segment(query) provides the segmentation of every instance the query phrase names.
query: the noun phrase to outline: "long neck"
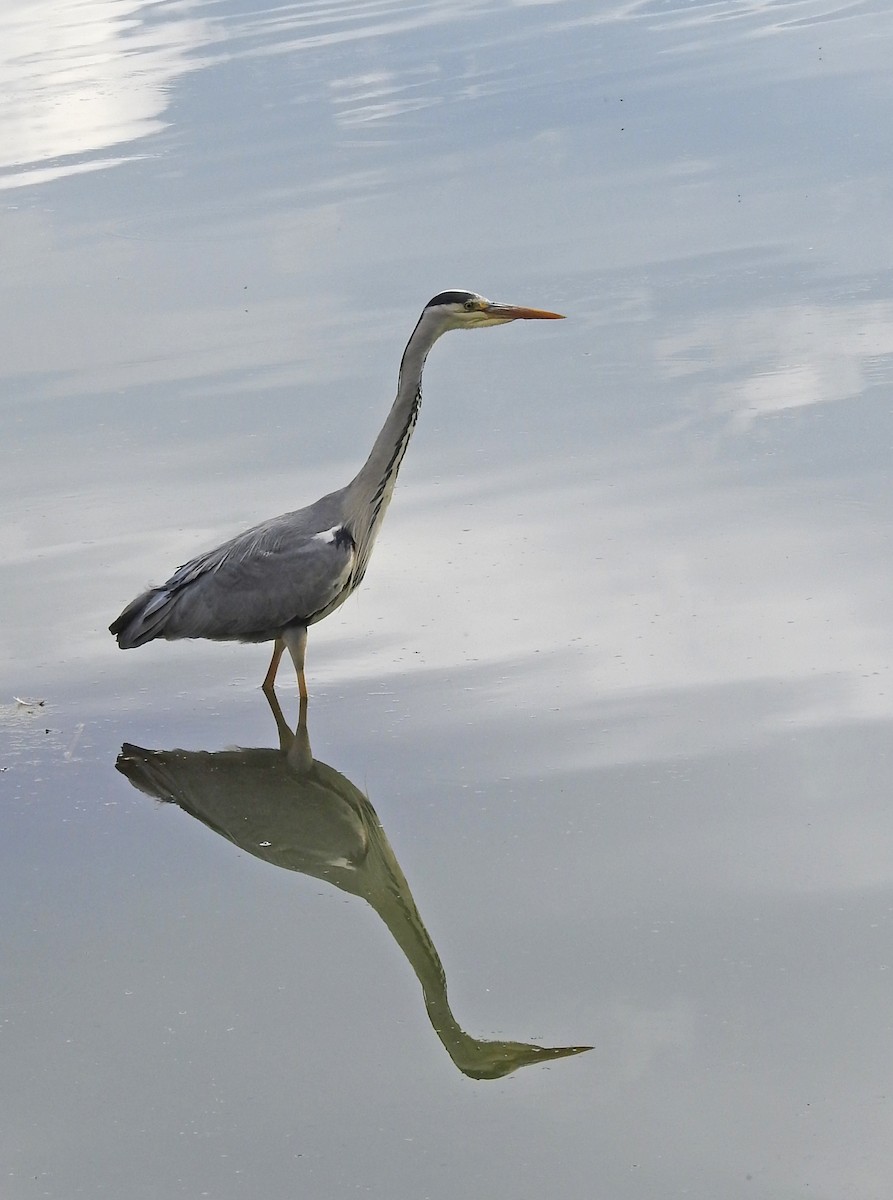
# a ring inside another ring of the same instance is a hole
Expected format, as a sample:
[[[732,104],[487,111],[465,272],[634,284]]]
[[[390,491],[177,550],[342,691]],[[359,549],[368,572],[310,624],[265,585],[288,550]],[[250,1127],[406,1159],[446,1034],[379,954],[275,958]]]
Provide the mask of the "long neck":
[[[363,568],[392,495],[397,475],[416,422],[421,401],[421,382],[423,369],[427,355],[436,340],[445,330],[442,320],[432,313],[424,311],[406,346],[401,363],[396,397],[366,462],[348,488],[353,525],[359,535],[358,546]]]

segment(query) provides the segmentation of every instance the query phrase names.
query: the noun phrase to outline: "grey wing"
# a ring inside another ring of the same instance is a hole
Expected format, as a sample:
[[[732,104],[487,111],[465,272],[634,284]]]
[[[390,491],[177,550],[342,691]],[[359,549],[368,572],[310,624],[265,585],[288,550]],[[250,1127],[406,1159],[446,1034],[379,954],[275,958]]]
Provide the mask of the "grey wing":
[[[313,622],[337,605],[346,596],[356,559],[354,539],[343,525],[309,532],[306,512],[283,515],[249,530],[221,546],[182,565],[166,583],[139,596],[110,628],[124,649],[160,637],[169,639],[199,637],[223,640],[263,641],[272,639],[287,625]]]

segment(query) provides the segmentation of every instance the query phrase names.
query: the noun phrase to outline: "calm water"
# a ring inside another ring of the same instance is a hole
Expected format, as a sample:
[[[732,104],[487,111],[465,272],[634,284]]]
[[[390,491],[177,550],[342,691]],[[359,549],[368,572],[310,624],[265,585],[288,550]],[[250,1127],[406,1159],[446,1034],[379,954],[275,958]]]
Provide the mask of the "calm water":
[[[3,1100],[0,1195],[7,1197],[452,1200],[888,1199],[893,1182],[893,810],[890,803],[893,270],[889,5],[829,0],[511,3],[506,0],[337,0],[315,3],[10,0],[0,5],[0,54],[6,83],[0,141],[3,662],[0,718]],[[309,637],[310,729],[294,737],[295,687],[284,670],[280,715],[260,693],[265,648],[171,643],[121,655],[105,628],[134,592],[225,535],[344,483],[363,459],[391,400],[401,348],[426,298],[450,285],[568,313],[568,321],[445,338],[430,357],[422,417],[363,590]]]

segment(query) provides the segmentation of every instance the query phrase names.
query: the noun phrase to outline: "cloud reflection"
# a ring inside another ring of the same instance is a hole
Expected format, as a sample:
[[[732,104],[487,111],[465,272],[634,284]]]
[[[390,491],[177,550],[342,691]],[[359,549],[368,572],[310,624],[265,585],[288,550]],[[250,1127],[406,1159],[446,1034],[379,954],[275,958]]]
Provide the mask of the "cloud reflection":
[[[715,393],[717,368],[735,381],[724,392],[718,410],[730,413],[733,431],[745,432],[763,417],[803,407],[847,399],[862,394],[878,377],[879,365],[886,360],[886,374],[893,372],[893,303],[882,301],[840,304],[790,304],[702,316],[689,329],[661,338],[656,350],[666,372],[675,377],[708,374],[711,394]]]
[[[211,23],[188,15],[189,5],[178,5],[172,18],[169,7],[144,0],[36,0],[28,4],[0,8],[0,68],[4,81],[3,139],[0,143],[0,189],[35,183],[119,163],[123,159],[95,157],[91,163],[67,162],[44,165],[53,160],[97,156],[107,148],[143,138],[163,128],[171,83],[179,76],[202,65],[190,52],[213,39]]]
[[[327,677],[379,677],[390,663],[446,670],[462,665],[504,666],[501,701],[530,686],[530,675],[517,670],[518,661],[537,654],[537,695],[559,705],[634,702],[684,689],[708,696],[719,686],[799,681],[804,701],[782,718],[806,724],[845,719],[888,719],[893,711],[885,679],[870,674],[866,664],[887,664],[893,655],[893,641],[883,614],[888,581],[878,533],[860,510],[817,487],[736,484],[711,468],[645,463],[641,446],[637,470],[614,446],[614,464],[599,459],[590,477],[549,478],[544,464],[528,479],[522,471],[492,476],[493,495],[442,486],[421,487],[394,507],[364,588],[363,610],[388,614],[387,632],[377,644],[364,646],[362,629],[342,662],[322,665]],[[814,687],[819,679],[837,681],[816,709]],[[432,521],[445,525],[437,540],[443,554],[431,555]],[[775,728],[782,715],[769,709],[765,720]]]
[[[323,880],[368,902],[385,923],[418,977],[431,1024],[459,1071],[475,1079],[498,1079],[524,1066],[584,1052],[592,1047],[548,1047],[512,1041],[474,1039],[457,1022],[448,1003],[445,972],[377,815],[363,793],[340,772],[313,758],[304,719],[292,733],[274,696],[269,699],[279,733],[280,749],[256,748],[211,752],[147,750],[125,743],[115,766],[136,788],[163,801],[177,805],[240,848],[270,864]]]

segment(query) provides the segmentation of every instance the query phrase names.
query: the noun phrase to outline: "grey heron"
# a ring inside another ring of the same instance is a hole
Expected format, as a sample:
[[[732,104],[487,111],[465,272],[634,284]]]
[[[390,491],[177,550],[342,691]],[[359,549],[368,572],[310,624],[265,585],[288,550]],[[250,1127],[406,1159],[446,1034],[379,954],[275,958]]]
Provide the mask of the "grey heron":
[[[168,640],[200,638],[223,641],[274,642],[272,657],[262,686],[272,692],[282,654],[288,649],[296,671],[301,702],[307,699],[304,664],[308,628],[338,608],[360,584],[395,485],[396,478],[416,422],[421,401],[421,378],[427,355],[438,338],[450,330],[482,328],[522,319],[561,319],[561,314],[489,301],[477,293],[451,289],[435,295],[425,307],[403,352],[395,399],[365,463],[351,482],[304,508],[266,520],[179,567],[164,584],[149,588],[132,601],[109,628],[121,649],[129,649],[159,638]]]

